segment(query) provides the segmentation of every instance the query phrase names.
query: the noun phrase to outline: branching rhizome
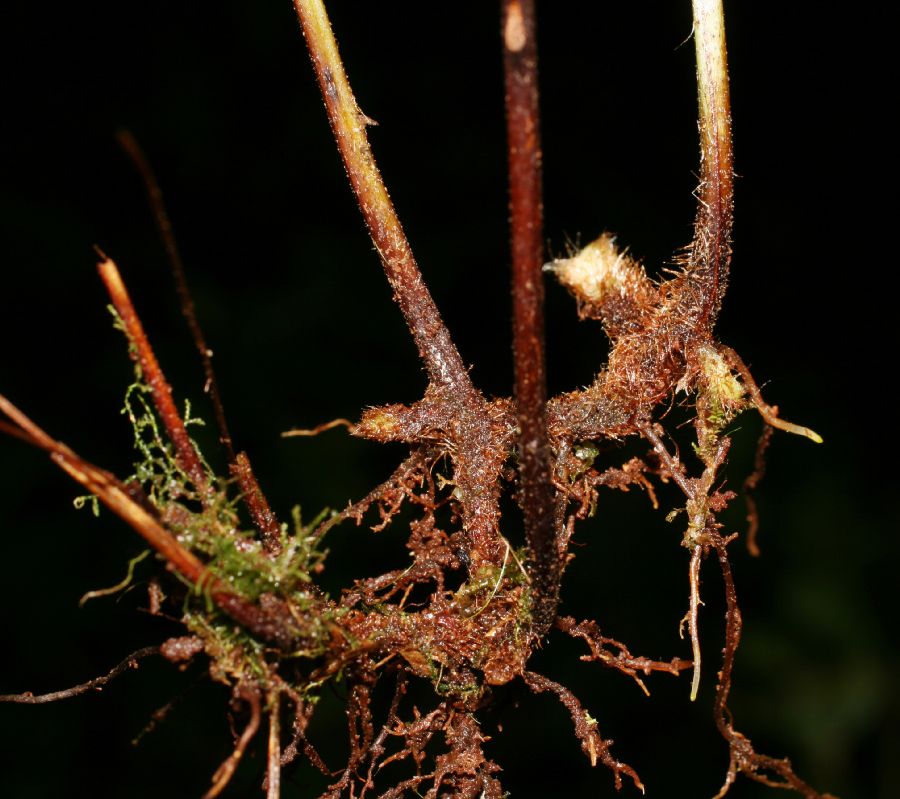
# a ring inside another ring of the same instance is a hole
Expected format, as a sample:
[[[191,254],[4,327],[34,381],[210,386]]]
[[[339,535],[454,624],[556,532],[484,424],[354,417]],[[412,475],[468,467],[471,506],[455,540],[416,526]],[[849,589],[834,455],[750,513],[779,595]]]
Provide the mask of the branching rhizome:
[[[716,339],[714,329],[727,284],[731,247],[733,168],[723,15],[720,0],[693,0],[702,162],[693,241],[658,282],[607,233],[566,258],[545,262],[541,217],[540,149],[533,0],[503,0],[502,36],[506,86],[513,268],[515,397],[490,400],[474,385],[422,278],[365,138],[368,119],[357,107],[321,0],[294,0],[330,123],[361,211],[430,382],[421,401],[366,409],[357,424],[345,422],[353,436],[408,445],[409,453],[388,479],[350,507],[305,524],[280,522],[256,481],[247,454],[234,450],[159,189],[136,142],[124,133],[121,142],[141,171],[180,287],[182,305],[207,372],[207,385],[231,467],[227,475],[215,475],[197,450],[114,262],[101,253],[99,270],[137,371],[125,401],[140,458],[134,475],[124,481],[91,464],[45,432],[2,396],[0,429],[46,451],[55,463],[148,542],[162,568],[150,605],[182,617],[185,634],[131,655],[107,676],[53,695],[18,694],[3,701],[38,702],[70,697],[100,686],[143,657],[160,655],[176,664],[205,658],[212,678],[229,686],[246,725],[236,731],[234,751],[215,774],[206,798],[222,793],[251,741],[268,724],[266,796],[279,797],[282,769],[296,758],[306,758],[332,781],[322,797],[501,798],[500,767],[486,751],[478,717],[496,687],[518,680],[534,693],[554,693],[571,715],[575,736],[589,761],[609,768],[617,788],[627,781],[644,790],[635,768],[619,760],[595,720],[568,688],[528,668],[532,651],[560,633],[582,640],[586,659],[617,670],[640,684],[654,672],[691,676],[690,697],[695,699],[701,675],[698,617],[701,566],[718,563],[726,594],[724,657],[718,671],[714,719],[731,752],[722,797],[739,774],[813,798],[822,796],[795,775],[788,761],[761,755],[736,727],[727,703],[742,624],[727,550],[732,539],[716,518],[735,496],[721,481],[730,441],[726,431],[739,413],[755,409],[766,423],[761,448],[775,428],[821,441],[814,432],[784,421],[765,400],[739,355]],[[602,634],[599,622],[558,615],[559,591],[577,522],[593,514],[601,490],[640,487],[656,503],[655,485],[673,483],[684,494],[684,530],[689,658],[651,659]],[[590,387],[547,399],[545,386],[542,279],[549,273],[571,292],[581,318],[599,321],[610,341],[607,360]],[[402,523],[410,560],[387,573],[358,580],[335,598],[316,586],[325,563],[322,539],[337,524],[366,525],[378,530]],[[314,746],[317,697],[329,683],[345,684],[349,756],[343,768],[326,765]],[[675,401],[693,409],[694,453],[682,460],[664,412]],[[525,542],[507,539],[499,505],[504,494],[514,495],[524,520]],[[631,439],[642,453],[612,467],[595,465],[599,445]],[[394,693],[385,713],[373,710],[373,689],[381,681]]]

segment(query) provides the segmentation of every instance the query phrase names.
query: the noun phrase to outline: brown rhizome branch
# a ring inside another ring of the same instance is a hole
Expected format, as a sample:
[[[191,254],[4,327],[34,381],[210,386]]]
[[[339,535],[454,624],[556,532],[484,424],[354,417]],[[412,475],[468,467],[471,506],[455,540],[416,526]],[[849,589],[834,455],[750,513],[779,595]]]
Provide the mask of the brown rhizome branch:
[[[499,565],[505,548],[499,529],[498,493],[496,484],[513,431],[508,407],[503,403],[488,403],[474,386],[422,277],[377,167],[364,130],[369,121],[357,105],[340,58],[331,26],[321,0],[294,0],[337,145],[355,195],[397,303],[413,337],[430,382],[425,398],[410,409],[398,405],[367,413],[355,433],[378,440],[424,441],[438,438],[446,441],[455,465],[464,525],[469,539],[470,558],[476,569],[482,564]]]
[[[236,455],[230,469],[231,473],[237,480],[241,488],[243,500],[253,520],[255,526],[260,533],[262,543],[267,552],[271,555],[276,556],[281,553],[281,527],[258,483],[252,470],[246,453],[241,452]]]

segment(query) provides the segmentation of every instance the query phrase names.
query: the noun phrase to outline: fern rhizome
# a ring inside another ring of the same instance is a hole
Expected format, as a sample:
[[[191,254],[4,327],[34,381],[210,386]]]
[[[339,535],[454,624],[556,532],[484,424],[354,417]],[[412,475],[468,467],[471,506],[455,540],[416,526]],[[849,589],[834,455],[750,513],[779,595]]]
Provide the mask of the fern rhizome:
[[[207,387],[230,470],[216,475],[191,438],[192,412],[177,405],[113,259],[100,253],[99,272],[111,299],[115,322],[127,339],[137,376],[124,401],[139,458],[133,475],[123,480],[87,461],[45,432],[3,396],[0,430],[47,451],[53,462],[144,538],[161,569],[150,585],[149,610],[180,617],[184,634],[134,653],[104,677],[51,695],[5,695],[2,700],[37,704],[98,688],[144,657],[161,656],[176,664],[205,659],[211,679],[228,685],[245,721],[205,797],[222,794],[254,737],[267,725],[265,795],[280,797],[282,769],[303,757],[329,778],[322,798],[415,796],[500,799],[504,794],[479,718],[500,686],[518,681],[535,693],[553,693],[570,714],[575,737],[589,760],[608,769],[617,789],[627,782],[645,790],[635,767],[620,760],[598,723],[570,689],[529,667],[533,653],[560,633],[583,642],[585,659],[619,671],[642,687],[653,671],[686,677],[685,698],[696,699],[702,677],[717,672],[712,717],[731,755],[720,797],[740,775],[811,798],[823,796],[798,777],[787,760],[762,755],[737,727],[727,704],[742,624],[728,552],[734,538],[716,518],[736,496],[722,481],[735,417],[753,409],[764,419],[761,453],[775,428],[821,441],[814,431],[784,421],[766,401],[740,357],[713,334],[729,277],[733,200],[731,128],[722,1],[693,0],[701,156],[694,237],[661,280],[650,280],[640,263],[609,234],[546,264],[541,223],[541,167],[533,0],[503,0],[502,41],[505,74],[512,242],[515,397],[489,399],[475,385],[426,286],[368,147],[366,118],[355,101],[321,0],[294,0],[333,133],[366,224],[429,381],[420,401],[365,409],[356,424],[339,420],[298,436],[344,423],[355,437],[406,444],[408,453],[387,480],[341,511],[283,523],[269,505],[244,452],[236,451],[225,423],[208,349],[197,321],[159,190],[137,143],[125,132],[120,141],[142,173],[178,282],[182,305],[207,372]],[[634,655],[624,643],[604,635],[598,623],[559,614],[560,592],[577,523],[595,513],[602,490],[639,488],[656,508],[659,483],[676,485],[683,499],[668,515],[682,531],[689,601],[682,623],[691,646],[667,661]],[[554,276],[573,295],[580,318],[599,321],[610,342],[607,360],[589,387],[547,398],[544,361],[543,278]],[[402,527],[409,557],[390,572],[357,580],[335,596],[320,587],[328,532],[338,524]],[[704,564],[721,575],[726,599],[723,662],[700,669],[700,575]],[[347,762],[335,771],[314,745],[317,700],[335,682],[344,685],[348,732]],[[668,411],[674,403],[690,410],[694,452],[681,457]],[[506,495],[520,508],[525,540],[516,542],[500,509]],[[90,592],[85,599],[122,590],[145,553],[129,563],[127,579],[112,589]]]

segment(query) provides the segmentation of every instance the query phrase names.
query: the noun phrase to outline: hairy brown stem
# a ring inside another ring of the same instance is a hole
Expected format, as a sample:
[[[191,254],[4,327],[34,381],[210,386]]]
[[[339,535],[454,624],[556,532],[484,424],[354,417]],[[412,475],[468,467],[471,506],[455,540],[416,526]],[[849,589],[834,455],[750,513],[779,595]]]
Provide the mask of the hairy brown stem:
[[[260,535],[262,545],[266,552],[273,556],[277,556],[282,551],[281,538],[281,527],[258,483],[250,465],[248,457],[243,451],[236,455],[231,467],[231,473],[237,480],[242,492],[242,498]]]
[[[0,695],[0,702],[28,704],[40,704],[58,701],[74,697],[92,691],[99,691],[108,683],[129,669],[136,669],[138,661],[146,657],[159,654],[161,647],[153,646],[143,648],[132,653],[118,664],[107,674],[68,689],[37,695],[30,692],[18,694]]]
[[[733,165],[730,106],[722,0],[692,0],[696,52],[701,150],[701,183],[699,191],[699,206],[690,261],[699,268],[707,288],[700,318],[712,323],[717,316],[726,287],[728,267],[731,255],[731,235],[733,219]]]
[[[322,0],[293,0],[301,24],[336,141],[354,192],[397,302],[412,333],[420,356],[432,383],[469,395],[477,393],[459,354],[423,280],[400,222],[383,182],[365,133],[366,126],[370,121],[359,109],[346,75]]]
[[[220,441],[225,446],[230,464],[236,460],[231,436],[229,432],[212,363],[213,352],[208,346],[201,327],[197,319],[194,302],[188,284],[186,274],[160,187],[148,160],[138,142],[130,131],[123,129],[117,132],[117,140],[136,167],[142,179],[154,219],[160,234],[173,275],[183,315],[188,325],[196,348],[202,361],[206,382],[205,389],[209,395],[220,436]]]
[[[536,33],[534,0],[502,0],[502,20],[509,178],[513,288],[513,343],[519,447],[520,500],[529,552],[535,634],[541,636],[552,626],[558,602],[561,565],[554,534],[554,503],[545,415],[546,397],[542,268],[543,264],[540,131],[539,126]]]
[[[368,411],[354,433],[381,441],[400,440],[413,444],[436,440],[445,441],[453,462],[467,551],[475,571],[485,562],[497,566],[503,557],[503,540],[500,534],[497,480],[509,450],[512,431],[505,402],[488,403],[474,385],[426,287],[377,168],[365,134],[367,119],[357,107],[342,64],[322,0],[294,0],[337,144],[355,194],[397,302],[410,329],[430,380],[424,398],[411,409],[400,406]]]
[[[177,463],[201,494],[208,494],[210,487],[207,473],[189,436],[172,397],[172,391],[161,369],[115,264],[111,259],[105,257],[98,265],[98,270],[133,347],[132,357],[139,364],[143,378],[151,390],[154,404],[168,435],[174,446]]]

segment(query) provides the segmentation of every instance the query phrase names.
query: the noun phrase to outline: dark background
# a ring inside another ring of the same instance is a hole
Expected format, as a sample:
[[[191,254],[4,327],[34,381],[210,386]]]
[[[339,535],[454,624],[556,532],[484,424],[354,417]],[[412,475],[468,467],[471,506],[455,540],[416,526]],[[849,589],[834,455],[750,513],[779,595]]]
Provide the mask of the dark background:
[[[235,435],[283,518],[296,502],[311,516],[324,506],[341,507],[386,476],[403,453],[331,432],[315,440],[281,440],[280,431],[358,413],[367,405],[417,399],[426,384],[344,178],[290,2],[158,2],[5,3],[0,26],[2,97],[0,180],[0,391],[86,458],[124,475],[131,471],[131,431],[118,409],[132,372],[94,269],[93,244],[116,258],[178,398],[189,397],[207,418],[199,369],[139,180],[112,138],[118,126],[129,126],[144,146],[164,187]],[[784,416],[822,432],[825,446],[777,434],[760,494],[762,559],[751,559],[738,541],[732,555],[746,625],[732,701],[738,724],[766,754],[791,756],[801,776],[845,799],[900,796],[900,720],[894,616],[898,544],[893,477],[892,294],[871,189],[884,179],[877,106],[861,98],[867,46],[855,42],[869,20],[824,16],[818,3],[768,4],[726,3],[738,175],[733,277],[718,333],[741,353]],[[361,108],[380,123],[370,139],[430,288],[478,385],[491,395],[512,391],[499,13],[493,3],[330,2],[336,31]],[[543,5],[540,20],[547,257],[609,229],[656,273],[691,236],[697,151],[689,2]],[[158,642],[178,628],[146,614],[143,590],[77,607],[83,591],[116,583],[143,543],[115,518],[71,509],[77,489],[40,454],[7,439],[0,442],[3,559],[0,587],[0,692],[54,690],[97,676],[135,648]],[[100,693],[53,706],[0,706],[0,794],[5,796],[198,797],[229,748],[225,689],[162,662],[149,662]],[[687,679],[653,677],[650,700],[619,674],[579,661],[580,647],[554,636],[534,666],[573,689],[656,797],[711,796],[722,782],[728,755],[712,724],[711,703],[722,633],[720,578],[711,562],[704,568],[705,677],[699,701],[689,705]],[[642,655],[689,654],[676,629],[687,600],[687,553],[677,545],[682,531],[635,493],[604,497],[596,519],[579,529],[562,611],[591,618]],[[586,764],[562,707],[513,684],[482,717],[512,796],[612,796],[611,776]],[[604,361],[606,344],[598,325],[577,322],[570,298],[548,283],[550,380],[553,393],[586,384]],[[350,527],[333,533],[326,583],[332,588],[405,562],[401,529],[379,536]],[[337,689],[326,695],[313,737],[332,765],[339,765],[344,735]],[[728,473],[736,487],[749,470],[760,421],[749,413],[740,420]],[[257,795],[263,754],[254,748],[226,796]],[[316,777],[302,766],[287,774],[284,797],[317,796]],[[180,696],[167,722],[132,748],[154,709]],[[770,797],[772,791],[741,781],[733,797]],[[738,501],[726,522],[743,532],[743,505]]]

